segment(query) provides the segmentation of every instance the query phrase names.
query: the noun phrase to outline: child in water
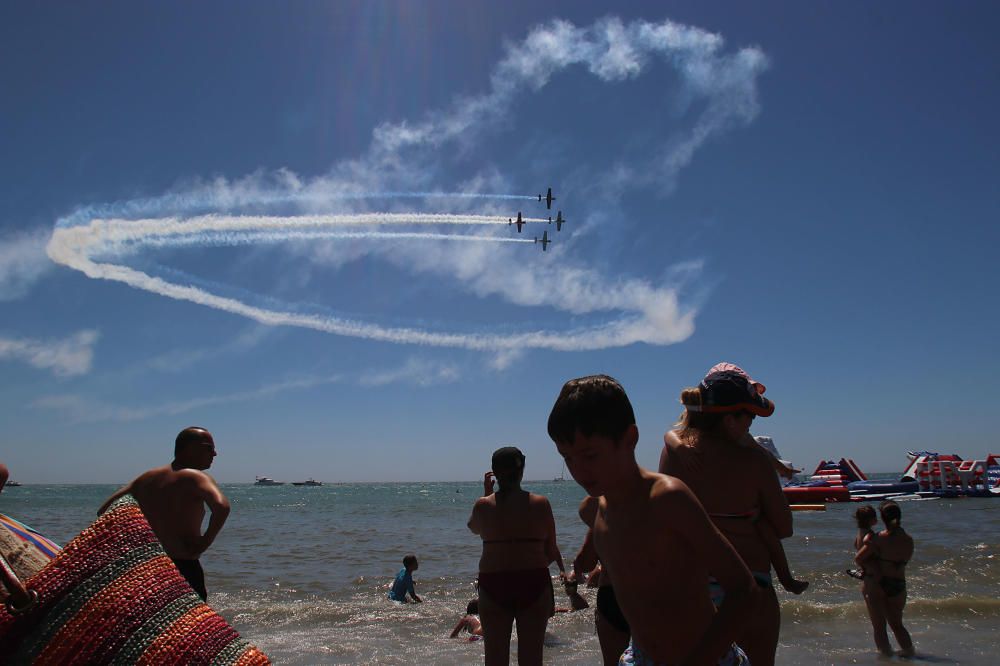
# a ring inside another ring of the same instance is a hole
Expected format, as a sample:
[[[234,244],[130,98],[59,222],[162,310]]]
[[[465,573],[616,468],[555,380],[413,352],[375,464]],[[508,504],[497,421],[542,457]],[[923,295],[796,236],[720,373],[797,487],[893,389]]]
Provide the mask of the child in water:
[[[854,547],[856,552],[860,551],[869,537],[875,534],[873,528],[878,522],[875,509],[869,505],[865,505],[860,507],[856,510],[854,515],[857,525],[858,530],[854,540]],[[860,580],[870,580],[877,583],[879,573],[876,567],[868,567],[873,570],[869,572],[864,568],[858,569],[850,569],[845,572],[849,575]]]
[[[483,636],[483,632],[481,622],[479,618],[479,602],[478,598],[474,598],[467,604],[466,613],[455,626],[450,635],[450,638],[457,638],[463,629],[467,631],[470,635],[468,640],[473,641],[480,640]]]
[[[397,573],[388,595],[389,600],[405,603],[407,602],[406,594],[409,594],[413,601],[419,603],[423,601],[416,595],[414,582],[412,578],[412,572],[417,570],[419,566],[418,560],[415,555],[409,554],[403,558],[403,563],[404,567]]]

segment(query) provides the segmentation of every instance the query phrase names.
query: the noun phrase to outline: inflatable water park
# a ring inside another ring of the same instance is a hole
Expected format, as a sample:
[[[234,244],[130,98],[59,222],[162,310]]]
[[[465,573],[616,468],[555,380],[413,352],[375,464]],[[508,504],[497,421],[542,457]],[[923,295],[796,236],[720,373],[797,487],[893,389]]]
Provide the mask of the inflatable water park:
[[[965,460],[955,454],[943,454],[928,451],[906,453],[909,461],[898,480],[870,480],[852,459],[842,458],[837,461],[821,460],[812,474],[806,480],[789,483],[782,489],[790,505],[854,501],[874,501],[891,498],[923,499],[945,497],[1000,497],[1000,454],[990,454],[981,460]]]

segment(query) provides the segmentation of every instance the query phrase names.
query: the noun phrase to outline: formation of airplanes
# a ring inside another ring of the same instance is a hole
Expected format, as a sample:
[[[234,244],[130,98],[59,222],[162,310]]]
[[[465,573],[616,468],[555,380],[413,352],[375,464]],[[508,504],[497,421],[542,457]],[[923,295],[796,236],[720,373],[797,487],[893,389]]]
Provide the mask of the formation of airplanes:
[[[552,201],[557,199],[552,193],[552,188],[548,187],[546,194],[537,194],[538,201],[546,203],[546,208],[551,210]],[[518,233],[521,233],[523,227],[526,223],[522,216],[522,212],[518,211],[516,218],[509,218],[508,225],[516,225]],[[554,221],[550,214],[548,217],[548,224],[556,223],[556,232],[561,231],[562,226],[567,220],[563,216],[560,209]],[[553,242],[548,236],[546,230],[541,238],[535,237],[534,242],[542,244],[542,251],[547,251],[547,245]]]

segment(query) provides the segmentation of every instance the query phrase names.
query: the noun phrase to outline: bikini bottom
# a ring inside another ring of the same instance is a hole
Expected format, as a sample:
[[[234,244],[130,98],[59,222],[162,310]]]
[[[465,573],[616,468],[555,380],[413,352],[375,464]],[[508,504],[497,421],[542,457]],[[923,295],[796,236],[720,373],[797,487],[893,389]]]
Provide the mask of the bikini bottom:
[[[619,659],[619,666],[670,666],[662,662],[655,661],[645,655],[640,648],[636,646],[630,641],[629,646]],[[732,644],[727,652],[714,663],[718,666],[750,666],[750,661],[746,654],[735,644]]]
[[[479,572],[479,590],[483,592],[495,603],[510,613],[515,613],[536,603],[543,593],[547,593],[555,599],[549,571],[547,567],[512,571]]]
[[[901,578],[882,576],[879,582],[887,598],[895,597],[906,592],[906,583],[905,579]]]

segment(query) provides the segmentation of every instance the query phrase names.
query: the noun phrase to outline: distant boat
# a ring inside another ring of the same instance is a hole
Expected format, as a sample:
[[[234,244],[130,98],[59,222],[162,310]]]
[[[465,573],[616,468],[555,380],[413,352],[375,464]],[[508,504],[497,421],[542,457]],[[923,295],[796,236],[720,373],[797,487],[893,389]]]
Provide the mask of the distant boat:
[[[553,482],[561,482],[565,481],[565,461],[563,464],[562,470],[559,477],[557,477],[553,478]]]
[[[323,483],[310,478],[308,480],[299,482],[293,482],[293,486],[322,486]]]
[[[18,487],[22,486],[22,484],[16,481],[12,480],[9,480],[5,485],[5,487]]]
[[[264,476],[257,476],[254,485],[261,486],[277,486],[284,485],[284,482],[276,481],[274,479]]]

